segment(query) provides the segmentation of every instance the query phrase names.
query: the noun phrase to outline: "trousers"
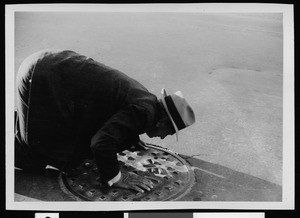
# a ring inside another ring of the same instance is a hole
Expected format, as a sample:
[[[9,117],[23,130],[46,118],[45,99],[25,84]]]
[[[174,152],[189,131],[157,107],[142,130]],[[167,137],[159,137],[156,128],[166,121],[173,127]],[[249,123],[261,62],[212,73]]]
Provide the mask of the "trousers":
[[[14,142],[15,158],[15,166],[24,170],[34,172],[40,172],[44,170],[47,165],[50,165],[60,169],[65,165],[65,163],[57,160],[52,159],[33,150],[28,142],[28,113],[30,105],[31,86],[35,65],[38,61],[37,56],[39,56],[39,53],[35,53],[24,60],[21,65],[17,73],[16,80],[16,85],[17,89],[16,94],[16,101],[15,122],[15,138]]]

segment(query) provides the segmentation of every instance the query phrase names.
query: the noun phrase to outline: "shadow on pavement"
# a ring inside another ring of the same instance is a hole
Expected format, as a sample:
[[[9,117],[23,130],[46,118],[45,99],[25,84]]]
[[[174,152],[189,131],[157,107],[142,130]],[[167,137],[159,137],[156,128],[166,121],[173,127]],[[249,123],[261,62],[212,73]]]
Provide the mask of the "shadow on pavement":
[[[275,184],[244,173],[238,172],[223,166],[211,163],[195,158],[191,158],[181,155],[185,160],[191,164],[195,174],[196,183],[190,192],[179,200],[204,201],[282,201],[282,187]]]

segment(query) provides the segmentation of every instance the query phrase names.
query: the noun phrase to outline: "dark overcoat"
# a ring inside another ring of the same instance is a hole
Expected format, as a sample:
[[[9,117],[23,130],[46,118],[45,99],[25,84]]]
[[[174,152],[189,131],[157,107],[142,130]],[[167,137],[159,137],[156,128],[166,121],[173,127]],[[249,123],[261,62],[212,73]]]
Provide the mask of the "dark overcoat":
[[[153,126],[156,121],[159,104],[156,96],[152,94],[140,83],[121,72],[96,61],[83,55],[78,54],[72,51],[49,51],[41,52],[35,65],[31,81],[28,118],[28,143],[31,148],[42,154],[61,161],[67,161],[82,157],[90,150],[96,159],[102,181],[107,181],[114,177],[119,171],[119,166],[116,153],[139,139],[139,135],[144,133]]]

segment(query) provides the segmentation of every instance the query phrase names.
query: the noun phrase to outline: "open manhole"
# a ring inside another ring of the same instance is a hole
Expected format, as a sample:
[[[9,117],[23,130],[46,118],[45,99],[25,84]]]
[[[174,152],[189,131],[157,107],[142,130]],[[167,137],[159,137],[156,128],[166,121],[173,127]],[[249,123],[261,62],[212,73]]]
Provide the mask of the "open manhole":
[[[94,159],[86,159],[79,165],[71,170],[71,173],[61,173],[60,179],[64,190],[65,190],[72,196],[78,200],[95,201],[157,201],[176,200],[183,196],[190,190],[194,183],[194,173],[189,164],[183,159],[177,155],[165,149],[153,145],[147,144],[146,150],[136,151],[132,151],[126,150],[118,153],[118,159],[122,170],[129,171],[148,178],[152,180],[154,184],[154,188],[150,191],[146,191],[143,193],[139,193],[133,190],[111,187],[109,188],[101,186],[99,182],[99,175],[97,171],[97,166]]]

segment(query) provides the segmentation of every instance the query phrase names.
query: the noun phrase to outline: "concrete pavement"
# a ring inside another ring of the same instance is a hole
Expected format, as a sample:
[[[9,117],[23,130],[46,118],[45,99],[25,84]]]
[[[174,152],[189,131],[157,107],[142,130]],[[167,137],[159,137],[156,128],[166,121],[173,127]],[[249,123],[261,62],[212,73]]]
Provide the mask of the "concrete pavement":
[[[189,192],[177,199],[177,201],[282,201],[282,190],[281,186],[269,182],[243,173],[238,172],[222,166],[204,161],[191,157],[180,155],[184,159],[191,165],[195,175],[195,181]],[[59,176],[59,171],[52,169],[47,169],[45,173],[41,175],[23,172],[22,170],[15,170],[15,193],[16,191],[15,201],[34,201],[35,198],[38,201],[83,201],[72,194],[63,186]]]

